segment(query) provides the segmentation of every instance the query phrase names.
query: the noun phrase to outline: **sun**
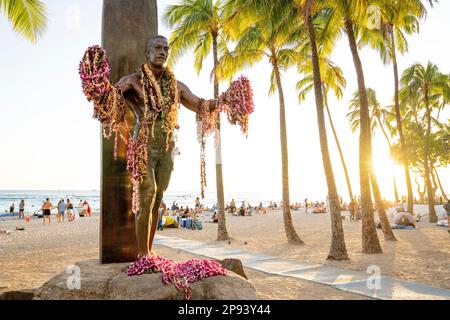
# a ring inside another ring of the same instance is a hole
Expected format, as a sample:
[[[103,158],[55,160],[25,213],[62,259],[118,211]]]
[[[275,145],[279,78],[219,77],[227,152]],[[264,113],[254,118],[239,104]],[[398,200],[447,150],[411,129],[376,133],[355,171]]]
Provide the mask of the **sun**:
[[[388,147],[386,143],[380,142],[374,140],[373,149],[373,165],[383,199],[394,201],[395,199],[395,185],[397,189],[398,195],[400,198],[404,195],[406,195],[406,188],[403,167],[395,162],[390,156]]]

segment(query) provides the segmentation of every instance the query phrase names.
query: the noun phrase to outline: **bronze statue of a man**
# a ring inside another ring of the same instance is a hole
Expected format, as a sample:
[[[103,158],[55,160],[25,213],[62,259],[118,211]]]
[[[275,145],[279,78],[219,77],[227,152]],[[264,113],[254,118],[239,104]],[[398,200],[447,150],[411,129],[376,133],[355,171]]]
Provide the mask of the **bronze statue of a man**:
[[[140,207],[135,217],[135,225],[138,250],[138,257],[155,254],[151,249],[158,221],[158,212],[164,193],[168,186],[173,168],[173,161],[172,152],[174,147],[173,134],[178,113],[179,102],[190,110],[197,113],[203,100],[193,94],[186,85],[176,79],[165,66],[169,55],[170,49],[167,39],[162,36],[154,36],[149,39],[147,45],[147,62],[140,71],[123,77],[117,84],[127,99],[128,103],[136,118],[137,128],[148,122],[150,105],[152,116],[150,129],[144,132],[148,139],[148,164],[140,188]],[[209,100],[210,107],[213,111],[216,105],[214,100]]]

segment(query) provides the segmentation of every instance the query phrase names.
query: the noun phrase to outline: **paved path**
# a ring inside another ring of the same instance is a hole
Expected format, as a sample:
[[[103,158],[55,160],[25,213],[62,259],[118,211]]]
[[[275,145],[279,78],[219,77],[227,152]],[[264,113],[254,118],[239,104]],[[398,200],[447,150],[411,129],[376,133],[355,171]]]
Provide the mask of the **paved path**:
[[[377,299],[386,300],[450,300],[450,290],[385,276],[378,277],[377,280],[372,274],[356,271],[341,269],[323,265],[285,259],[253,253],[248,251],[238,249],[226,248],[216,245],[170,237],[156,235],[154,244],[166,246],[172,248],[179,249],[210,258],[218,259],[233,258],[240,259],[245,267],[250,268],[270,274],[297,278],[322,284],[331,286],[337,289],[366,296]]]

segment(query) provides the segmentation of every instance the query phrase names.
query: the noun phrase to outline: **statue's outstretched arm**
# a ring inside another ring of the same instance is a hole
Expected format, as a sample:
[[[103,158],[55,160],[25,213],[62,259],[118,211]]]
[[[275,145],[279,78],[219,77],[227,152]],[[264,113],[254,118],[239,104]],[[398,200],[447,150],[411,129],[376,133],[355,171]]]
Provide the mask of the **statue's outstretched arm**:
[[[180,96],[181,104],[182,104],[188,109],[196,113],[200,112],[199,111],[200,105],[204,100],[200,98],[191,92],[191,90],[183,83],[179,81],[178,82],[178,87],[180,92]],[[214,100],[209,100],[210,104],[210,109],[211,111],[215,109],[216,107],[216,101]]]

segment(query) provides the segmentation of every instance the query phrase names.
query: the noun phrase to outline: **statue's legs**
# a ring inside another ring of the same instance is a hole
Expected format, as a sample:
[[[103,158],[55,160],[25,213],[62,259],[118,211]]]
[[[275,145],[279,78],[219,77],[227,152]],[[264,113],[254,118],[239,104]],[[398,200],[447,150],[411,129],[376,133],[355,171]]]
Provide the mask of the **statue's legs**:
[[[151,166],[148,166],[147,174],[146,174],[140,187],[140,209],[135,218],[136,235],[138,247],[138,258],[149,254],[150,252],[148,244],[149,242],[149,227],[151,223],[150,215],[155,202],[156,190],[156,181],[155,177],[154,170]]]
[[[158,223],[158,211],[163,198],[163,194],[167,188],[169,184],[171,175],[173,168],[173,164],[171,156],[171,152],[172,148],[166,153],[163,158],[158,161],[155,172],[157,189],[156,193],[155,202],[153,206],[151,227],[149,241],[149,247],[151,251],[154,237]]]
[[[156,122],[153,130],[153,134],[150,138],[149,151],[148,168],[147,173],[141,186],[141,209],[138,215],[136,215],[136,231],[138,246],[139,256],[151,254],[152,245],[158,222],[158,210],[163,198],[163,193],[168,187],[173,167],[172,151],[174,147],[174,142],[170,141],[168,150],[166,150],[166,136],[162,131],[160,122]]]

